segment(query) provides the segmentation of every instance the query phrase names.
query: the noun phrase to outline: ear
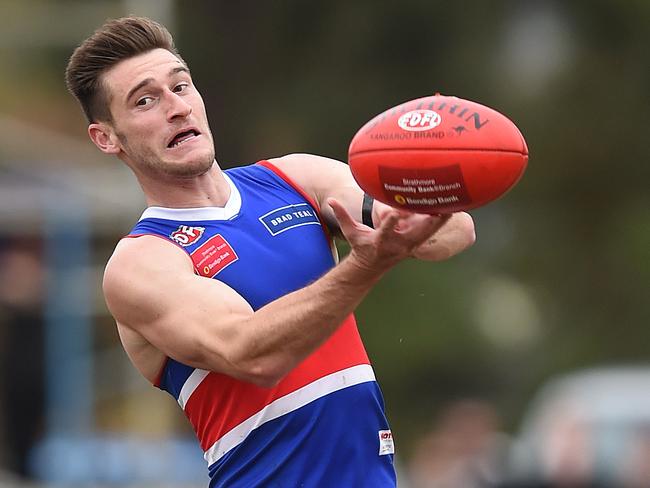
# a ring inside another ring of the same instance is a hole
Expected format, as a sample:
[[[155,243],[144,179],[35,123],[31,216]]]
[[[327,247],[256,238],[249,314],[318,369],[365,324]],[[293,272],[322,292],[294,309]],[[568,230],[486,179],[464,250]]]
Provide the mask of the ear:
[[[104,123],[99,123],[93,123],[88,126],[88,134],[93,143],[103,152],[107,154],[117,154],[122,150],[118,139],[111,127]]]

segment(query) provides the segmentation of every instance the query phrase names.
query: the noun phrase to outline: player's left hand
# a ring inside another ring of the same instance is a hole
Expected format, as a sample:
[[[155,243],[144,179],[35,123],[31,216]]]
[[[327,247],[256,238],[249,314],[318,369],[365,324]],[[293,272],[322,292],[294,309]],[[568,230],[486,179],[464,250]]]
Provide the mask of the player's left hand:
[[[458,212],[453,214],[438,231],[412,252],[412,256],[418,259],[423,260],[436,262],[448,259],[462,252],[474,244],[476,238],[474,225],[472,217],[468,213],[462,212]]]
[[[441,228],[437,230],[426,240],[413,251],[411,255],[415,258],[422,260],[436,262],[448,259],[460,253],[471,246],[475,241],[476,237],[473,219],[468,213],[462,212],[452,214],[444,223]],[[391,212],[392,208],[379,202],[375,201],[375,208],[373,212],[373,218],[376,226],[380,225],[382,218]]]

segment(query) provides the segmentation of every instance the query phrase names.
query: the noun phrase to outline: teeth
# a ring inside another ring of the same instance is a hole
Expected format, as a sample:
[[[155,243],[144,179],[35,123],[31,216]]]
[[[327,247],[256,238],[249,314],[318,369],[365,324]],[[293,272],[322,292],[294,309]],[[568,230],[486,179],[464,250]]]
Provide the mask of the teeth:
[[[180,145],[197,136],[193,133],[189,133],[183,138],[176,142],[171,145],[172,148],[178,147]]]

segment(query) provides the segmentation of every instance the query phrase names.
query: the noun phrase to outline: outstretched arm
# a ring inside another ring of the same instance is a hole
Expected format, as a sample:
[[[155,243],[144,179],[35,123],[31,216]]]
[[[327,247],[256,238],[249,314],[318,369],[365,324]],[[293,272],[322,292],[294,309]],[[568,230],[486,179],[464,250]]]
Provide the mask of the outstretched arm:
[[[292,154],[269,160],[312,196],[321,207],[321,212],[327,225],[335,235],[340,235],[339,223],[331,208],[326,203],[328,198],[337,198],[357,223],[362,221],[361,213],[363,192],[358,186],[346,164],[333,159],[307,154]],[[429,261],[439,261],[447,259],[461,252],[473,244],[475,240],[474,224],[470,215],[464,212],[459,212],[447,217],[444,225],[413,251],[413,257]],[[373,206],[372,219],[376,228],[394,209],[376,200]]]
[[[332,334],[387,270],[410,255],[441,226],[444,220],[437,217],[404,213],[394,209],[386,213],[377,230],[361,225],[346,210],[342,202],[330,199],[326,203],[351,246],[351,252],[343,261],[322,277],[306,287],[278,299],[255,311],[234,290],[218,280],[204,278],[194,274],[192,265],[186,254],[175,246],[155,237],[147,236],[121,241],[107,266],[104,279],[104,292],[109,309],[120,326],[133,330],[166,355],[194,367],[219,372],[264,386],[274,385]]]

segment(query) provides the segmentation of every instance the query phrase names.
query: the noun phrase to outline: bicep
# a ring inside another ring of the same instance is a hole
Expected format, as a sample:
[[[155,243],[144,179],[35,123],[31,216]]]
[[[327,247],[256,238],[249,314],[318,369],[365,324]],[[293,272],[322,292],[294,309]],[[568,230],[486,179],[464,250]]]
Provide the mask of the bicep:
[[[191,366],[234,374],[229,356],[237,343],[238,323],[252,316],[253,311],[247,302],[231,288],[221,282],[196,275],[186,254],[170,243],[145,236],[130,242],[120,244],[107,267],[104,279],[104,293],[108,307],[117,322],[140,333],[150,343],[166,355]]]

